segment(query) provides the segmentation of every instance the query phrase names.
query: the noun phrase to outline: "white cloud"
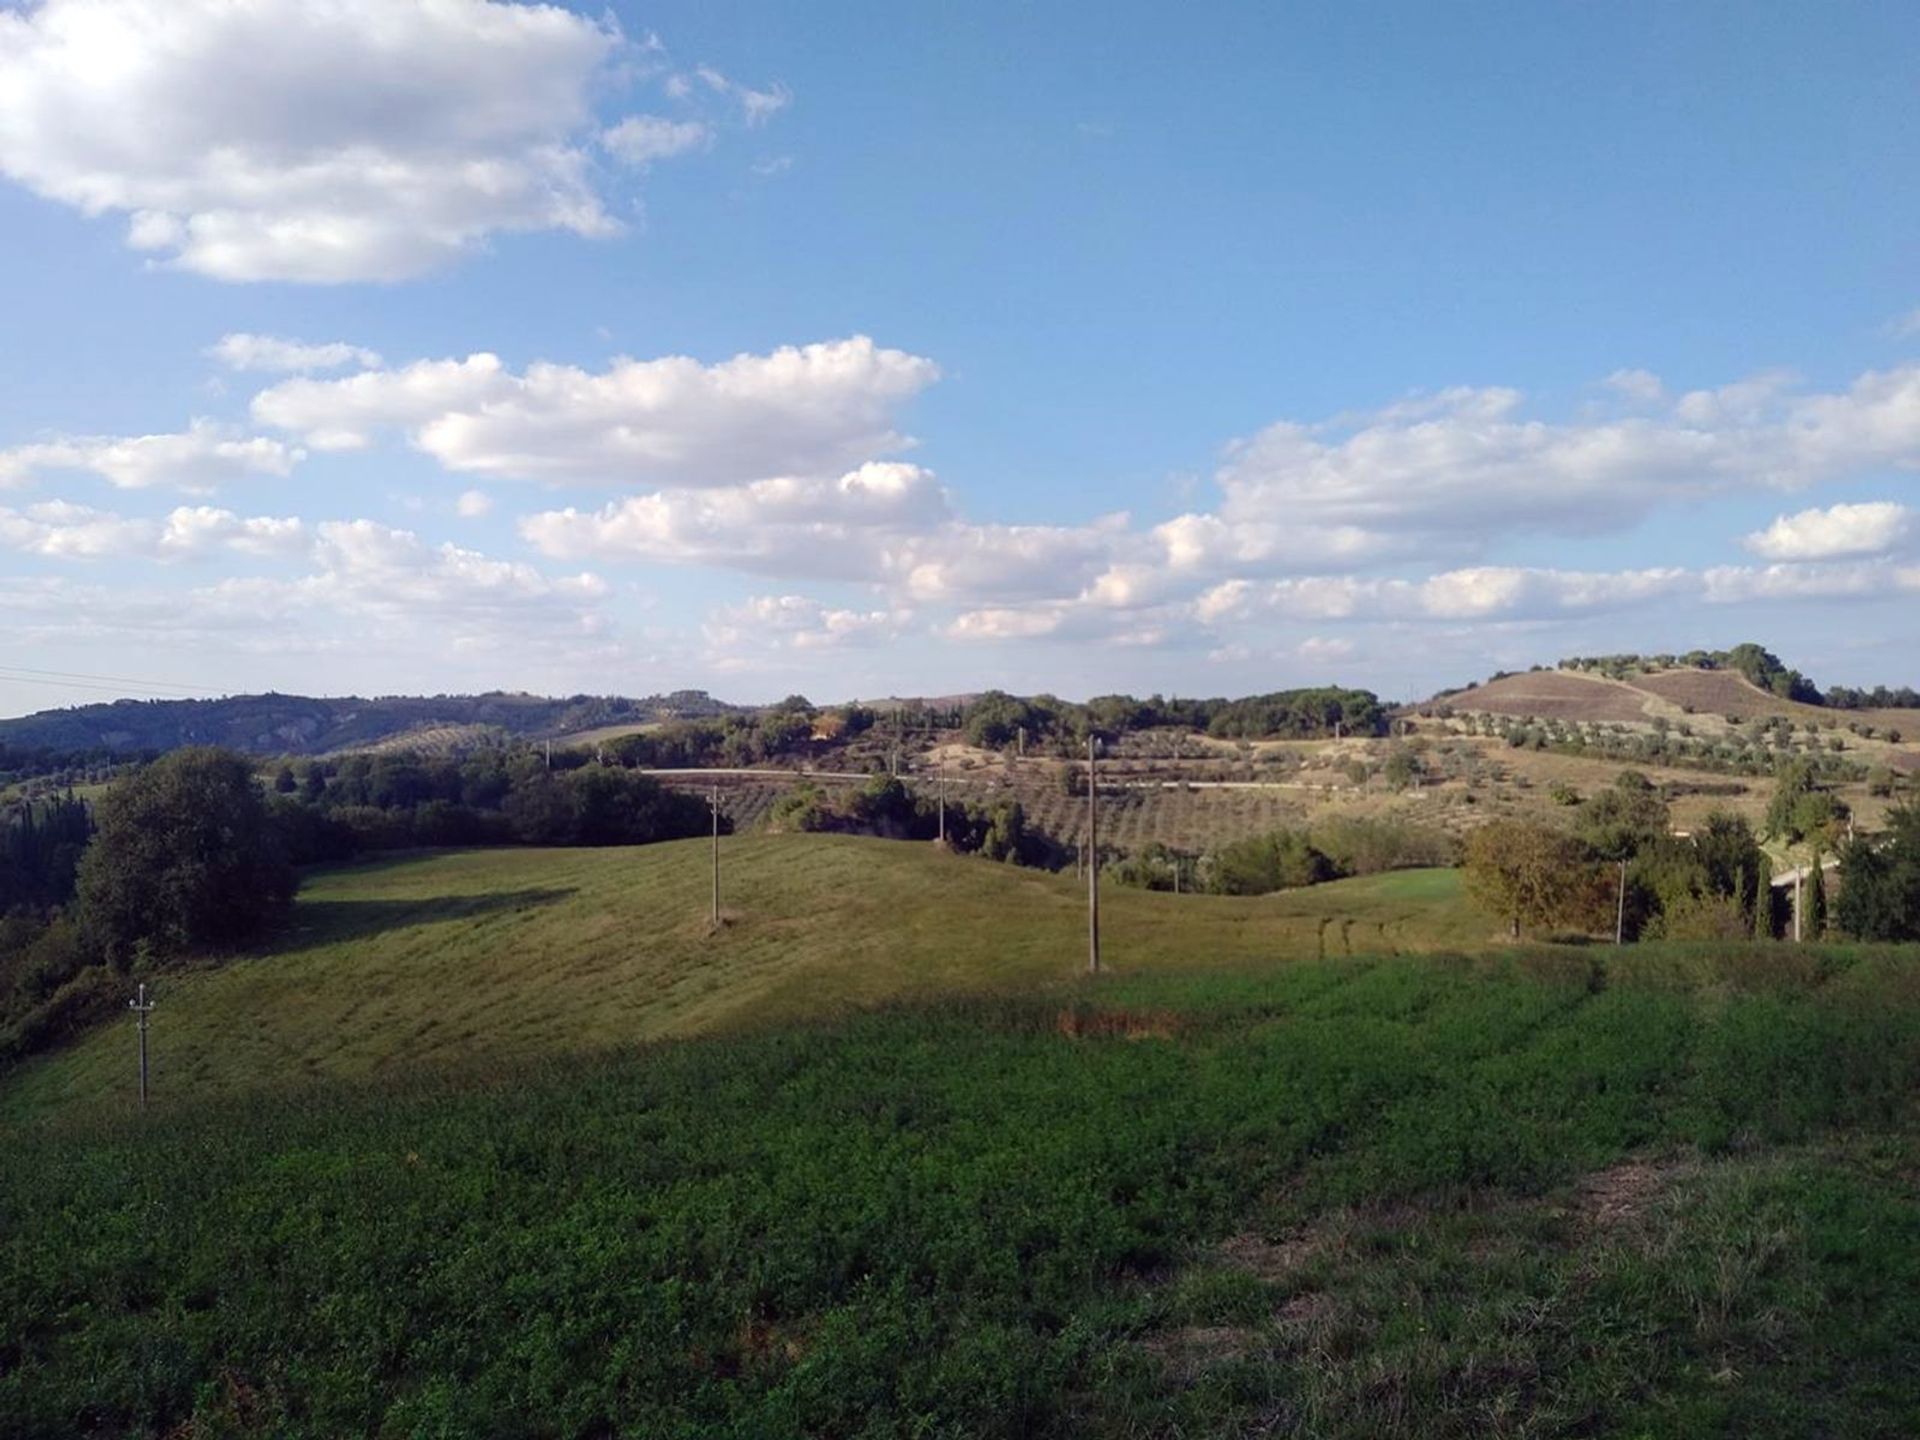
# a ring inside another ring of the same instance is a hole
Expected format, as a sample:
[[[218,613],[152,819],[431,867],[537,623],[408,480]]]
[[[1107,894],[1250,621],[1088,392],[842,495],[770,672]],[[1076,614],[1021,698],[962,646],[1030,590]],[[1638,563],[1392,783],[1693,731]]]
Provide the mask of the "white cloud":
[[[910,610],[859,610],[832,607],[812,597],[786,595],[754,597],[739,605],[720,608],[710,616],[704,630],[710,645],[737,654],[762,649],[816,650],[877,643],[897,637],[913,618]]]
[[[1232,446],[1219,474],[1225,522],[1293,526],[1352,526],[1376,535],[1401,534],[1433,541],[1531,531],[1581,535],[1629,527],[1662,505],[1752,487],[1792,489],[1876,468],[1911,468],[1920,461],[1920,366],[1862,375],[1847,392],[1798,394],[1779,373],[1681,397],[1663,414],[1590,422],[1552,423],[1521,418],[1519,395],[1509,390],[1455,390],[1318,426],[1284,421]]]
[[[1051,605],[1043,607],[996,607],[963,612],[943,632],[950,638],[963,641],[990,642],[1037,639],[1051,636],[1060,630],[1067,613],[1063,607]]]
[[[521,535],[544,554],[557,558],[595,557],[686,564],[721,565],[761,573],[871,579],[881,567],[889,536],[905,535],[943,522],[949,513],[946,495],[930,471],[899,462],[872,462],[831,481],[783,478],[707,491],[674,490],[631,498],[588,513],[570,508],[527,516],[520,523]]]
[[[714,93],[731,98],[739,104],[743,118],[748,126],[755,127],[765,123],[791,103],[792,94],[784,84],[776,83],[765,90],[757,90],[734,81],[710,66],[700,66],[694,74]],[[687,86],[676,91],[670,88],[670,92],[685,97]]]
[[[888,555],[886,568],[916,601],[969,603],[1054,598],[1082,594],[1112,568],[1115,546],[1126,539],[1127,516],[1105,517],[1085,526],[954,524],[905,541]]]
[[[1305,621],[1328,620],[1461,621],[1537,617],[1572,612],[1620,609],[1698,591],[1699,578],[1682,569],[1661,569],[1621,572],[1581,572],[1511,567],[1475,567],[1439,573],[1421,580],[1343,576],[1291,578],[1263,583],[1231,580],[1204,592],[1193,604],[1193,615],[1204,623],[1219,624],[1247,620],[1259,612]]]
[[[493,498],[485,492],[477,490],[469,490],[462,493],[456,501],[456,512],[461,518],[472,519],[482,518],[489,514],[494,507]]]
[[[593,129],[592,101],[627,47],[612,19],[593,21],[555,5],[465,0],[43,0],[0,12],[0,172],[37,193],[93,215],[128,216],[130,245],[187,269],[224,280],[322,282],[402,279],[446,263],[498,232],[556,230],[597,237],[616,231],[596,192],[583,142]]]
[[[92,473],[123,490],[165,486],[196,493],[210,492],[225,482],[263,476],[285,478],[304,457],[302,450],[265,437],[247,437],[214,422],[195,419],[186,432],[132,437],[71,437],[0,450],[0,489],[23,484],[38,474],[50,471],[79,471]]]
[[[161,519],[131,518],[62,501],[51,501],[16,510],[0,507],[0,547],[51,558],[90,559],[142,556],[162,560],[199,558],[222,550],[253,556],[283,556],[301,553],[308,545],[306,529],[298,518],[241,517],[230,511],[208,507],[180,507]]]
[[[616,159],[630,166],[643,169],[654,162],[701,148],[711,143],[712,133],[706,124],[695,121],[675,121],[651,115],[637,115],[628,117],[601,134],[601,146]]]
[[[1839,563],[1787,563],[1758,567],[1725,566],[1708,569],[1702,576],[1702,598],[1709,604],[1737,604],[1776,600],[1823,600],[1884,598],[1900,594],[1920,592],[1920,568],[1899,566],[1883,561],[1855,561]]]
[[[340,342],[312,344],[247,333],[231,333],[209,348],[208,354],[235,372],[301,373],[341,369],[351,365],[365,369],[379,366],[382,362],[380,355],[372,350]]]
[[[377,659],[406,664],[416,674],[462,655],[482,656],[491,667],[557,655],[577,668],[618,649],[602,605],[609,588],[595,575],[549,576],[524,563],[504,561],[451,545],[429,544],[414,533],[363,520],[321,523],[307,539],[305,570],[289,575],[235,577],[184,590],[133,590],[123,586],[79,585],[53,577],[0,582],[0,602],[23,640],[151,638],[155,643],[217,645],[274,655],[349,650],[358,665]],[[166,533],[213,533],[222,525],[178,518],[168,519]]]
[[[686,357],[616,361],[603,373],[541,362],[516,375],[491,354],[365,372],[342,380],[291,380],[255,396],[252,414],[262,423],[302,434],[317,448],[340,449],[367,445],[378,430],[396,426],[450,471],[466,474],[691,488],[734,485],[772,477],[825,477],[913,443],[894,428],[896,411],[939,376],[934,362],[855,337],[704,364]]]
[[[1811,509],[1777,517],[1769,527],[1744,537],[1744,546],[1760,555],[1776,561],[1820,560],[1885,553],[1902,543],[1913,530],[1913,511],[1894,502],[1872,502]]]
[[[1656,405],[1666,399],[1665,387],[1659,377],[1644,369],[1619,369],[1608,375],[1603,383],[1629,402],[1645,405]]]

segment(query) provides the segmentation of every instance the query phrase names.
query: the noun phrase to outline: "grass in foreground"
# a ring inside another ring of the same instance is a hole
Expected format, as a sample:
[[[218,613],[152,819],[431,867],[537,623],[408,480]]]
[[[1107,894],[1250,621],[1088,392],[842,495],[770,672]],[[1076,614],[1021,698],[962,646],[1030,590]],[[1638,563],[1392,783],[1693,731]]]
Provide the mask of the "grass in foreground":
[[[1919,987],[1912,955],[1829,963],[1790,955],[1758,969],[1700,958],[1610,979],[1579,956],[1480,962],[1311,960],[1259,974],[1167,975],[1074,987],[1066,1000],[957,1001],[475,1078],[351,1085],[16,1136],[0,1184],[0,1428],[9,1436],[1197,1436],[1911,1436],[1920,1420]]]
[[[152,1037],[155,1093],[165,1106],[301,1082],[569,1053],[750,1023],[778,1023],[898,999],[1069,983],[1085,963],[1084,892],[1071,877],[1019,870],[901,842],[808,835],[724,840],[725,930],[710,936],[710,852],[704,840],[616,850],[495,850],[430,854],[314,874],[302,889],[290,935],[271,952],[159,979]],[[1477,946],[1489,928],[1463,901],[1455,872],[1408,872],[1257,899],[1158,895],[1106,887],[1107,963],[1118,972],[1212,969],[1227,963]],[[131,1099],[132,1033],[121,1023],[0,1078],[0,1124],[101,1107],[125,1109]]]

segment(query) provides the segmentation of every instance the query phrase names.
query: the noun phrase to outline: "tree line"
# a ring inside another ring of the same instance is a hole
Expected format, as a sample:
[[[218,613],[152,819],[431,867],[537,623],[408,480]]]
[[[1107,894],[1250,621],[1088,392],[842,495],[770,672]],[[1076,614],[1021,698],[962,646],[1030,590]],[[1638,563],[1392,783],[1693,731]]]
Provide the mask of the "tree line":
[[[1764,837],[1802,846],[1809,855],[1802,884],[1801,938],[1813,941],[1835,933],[1867,941],[1920,941],[1920,810],[1910,804],[1894,809],[1887,835],[1855,837],[1846,804],[1821,784],[1811,766],[1784,767],[1760,834],[1741,816],[1716,811],[1692,835],[1674,835],[1665,798],[1642,776],[1629,770],[1606,791],[1578,800],[1569,827],[1505,818],[1477,829],[1467,839],[1464,867],[1468,893],[1514,935],[1617,935],[1622,939],[1735,941],[1779,939],[1791,926],[1791,890],[1774,884],[1773,864],[1759,842]],[[1837,856],[1838,897],[1830,897],[1824,861]]]

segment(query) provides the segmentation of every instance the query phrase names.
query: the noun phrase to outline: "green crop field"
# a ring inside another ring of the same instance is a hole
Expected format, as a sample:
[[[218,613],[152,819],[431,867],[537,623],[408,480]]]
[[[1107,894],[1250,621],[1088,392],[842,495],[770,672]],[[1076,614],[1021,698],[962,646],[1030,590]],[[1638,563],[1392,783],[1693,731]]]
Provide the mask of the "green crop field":
[[[153,1035],[155,1092],[168,1104],[309,1081],[595,1048],[749,1022],[764,1024],[902,997],[1027,988],[1070,981],[1085,962],[1084,894],[1072,877],[1006,868],[921,845],[847,837],[750,835],[723,841],[725,929],[711,936],[709,848],[704,840],[613,850],[495,850],[441,853],[319,873],[304,885],[289,936],[273,952],[161,978]],[[1404,872],[1256,899],[1167,895],[1105,887],[1106,961],[1121,973],[1344,954],[1473,947],[1491,928],[1463,902],[1454,872]],[[117,1025],[0,1080],[0,1122],[128,1102],[131,1036]]]
[[[1053,1437],[1912,1436],[1920,1419],[1919,988],[1913,956],[1778,949],[1764,955],[1646,955],[1614,972],[1581,953],[1496,959],[1301,960],[1275,966],[1146,970],[1036,997],[912,1002],[861,1015],[426,1079],[421,1072],[26,1130],[8,1137],[0,1203],[0,1432],[12,1437],[137,1436]],[[400,877],[458,873],[451,858],[392,869]]]
[[[702,841],[619,850],[446,851],[311,875],[286,938],[268,952],[159,978],[153,1108],[132,1114],[133,1032],[121,1021],[0,1078],[0,1435],[166,1437],[1050,1437],[1913,1436],[1920,1417],[1920,952],[1775,945],[1500,950],[1448,871],[1413,871],[1250,900],[1106,891],[1107,974],[1084,976],[1084,898],[1075,881],[878,839],[753,835],[725,841],[726,926],[708,934],[709,849]]]

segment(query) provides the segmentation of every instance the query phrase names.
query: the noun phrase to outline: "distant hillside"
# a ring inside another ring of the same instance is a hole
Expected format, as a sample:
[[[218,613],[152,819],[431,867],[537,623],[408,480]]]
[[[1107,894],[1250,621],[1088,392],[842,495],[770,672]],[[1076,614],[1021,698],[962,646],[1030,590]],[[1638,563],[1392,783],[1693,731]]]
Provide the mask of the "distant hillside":
[[[319,754],[348,749],[375,748],[411,736],[430,749],[471,748],[491,737],[557,737],[598,726],[720,715],[737,709],[699,690],[640,698],[579,696],[556,698],[498,692],[471,696],[321,698],[273,694],[236,696],[213,700],[126,700],[54,710],[0,722],[0,744],[22,749],[126,752],[159,751],[193,744],[215,744],[252,754]]]

